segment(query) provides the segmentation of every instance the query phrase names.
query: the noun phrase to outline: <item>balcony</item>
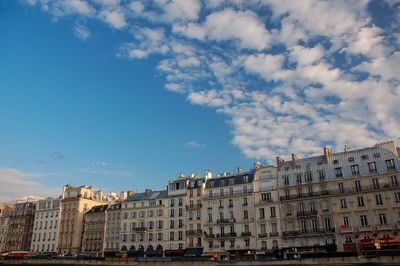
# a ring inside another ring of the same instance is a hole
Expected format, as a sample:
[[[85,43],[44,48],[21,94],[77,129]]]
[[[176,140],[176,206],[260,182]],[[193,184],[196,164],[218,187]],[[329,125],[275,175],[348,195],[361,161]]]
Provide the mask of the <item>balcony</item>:
[[[377,226],[377,230],[382,231],[389,230],[393,229],[392,228],[390,224],[385,224],[383,225],[379,225]]]
[[[146,232],[147,231],[147,227],[136,227],[131,229],[133,229],[133,231],[138,232]]]
[[[369,225],[365,225],[363,226],[359,226],[358,229],[359,232],[366,232],[371,231],[371,226]]]
[[[217,220],[217,224],[231,224],[236,222],[237,221],[233,218],[229,219],[219,219]]]
[[[297,217],[310,217],[315,216],[319,213],[318,212],[317,210],[311,210],[309,211],[301,211],[297,212]]]
[[[352,233],[354,230],[352,226],[341,225],[340,232],[343,233]]]
[[[186,205],[186,209],[189,210],[193,210],[200,209],[202,206],[202,204],[195,204],[191,205]]]
[[[246,190],[239,190],[233,191],[233,193],[215,194],[209,195],[211,194],[204,195],[204,197],[208,199],[215,198],[220,198],[227,197],[238,196],[247,195],[253,193],[253,189],[248,189]]]
[[[200,229],[196,229],[198,230],[186,230],[186,235],[189,236],[197,236],[202,234],[202,230]]]
[[[235,232],[231,232],[229,233],[217,234],[216,237],[219,238],[227,238],[236,237],[237,235],[237,233]]]
[[[205,233],[205,237],[208,238],[215,238],[215,235],[211,233]]]
[[[251,232],[242,232],[241,235],[243,237],[247,237],[251,236]]]
[[[282,236],[287,237],[292,237],[304,235],[321,235],[330,234],[334,234],[335,230],[334,228],[327,228],[329,229],[321,228],[323,229],[318,229],[314,230],[310,229],[305,230],[289,231],[284,231],[282,232]]]
[[[299,199],[307,198],[312,197],[316,197],[329,195],[332,193],[328,190],[324,190],[322,191],[318,191],[310,193],[304,193],[293,195],[281,196],[280,199],[282,201],[294,200]]]
[[[270,232],[269,235],[271,237],[278,237],[279,236],[279,232]]]
[[[262,238],[267,238],[268,237],[268,233],[261,233],[257,235],[259,236],[257,237]]]

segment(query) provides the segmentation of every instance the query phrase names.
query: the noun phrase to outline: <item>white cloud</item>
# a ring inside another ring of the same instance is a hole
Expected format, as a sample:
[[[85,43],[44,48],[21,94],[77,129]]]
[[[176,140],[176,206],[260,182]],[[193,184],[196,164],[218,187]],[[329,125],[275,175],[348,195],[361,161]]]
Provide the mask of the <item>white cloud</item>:
[[[90,38],[91,34],[90,30],[84,25],[80,24],[76,24],[73,29],[74,35],[77,37],[82,40],[88,40],[86,39]]]
[[[322,46],[320,45],[310,48],[305,47],[303,46],[297,45],[292,47],[290,52],[289,59],[294,62],[296,62],[301,65],[307,65],[312,64],[320,60],[324,55],[324,50]]]
[[[212,90],[205,91],[193,92],[189,93],[188,98],[189,101],[194,104],[205,105],[207,105],[213,107],[221,107],[225,106],[229,104],[231,100],[227,95],[224,95],[220,93],[216,90],[214,89],[210,89]]]
[[[400,51],[397,51],[392,54],[386,57],[382,57],[374,59],[370,61],[366,61],[355,67],[355,70],[365,71],[373,75],[379,75],[382,79],[387,80],[395,79],[400,80],[399,74],[398,70],[400,65]]]
[[[16,199],[29,196],[41,197],[54,196],[58,196],[62,193],[62,188],[49,187],[43,184],[36,180],[37,178],[42,177],[55,175],[50,173],[41,173],[23,172],[17,169],[11,168],[0,168],[0,202],[5,201],[13,201]]]
[[[166,89],[167,89],[171,91],[180,93],[184,92],[184,88],[185,89],[183,85],[182,84],[174,83],[168,83],[165,85]]]
[[[206,145],[201,143],[200,142],[195,140],[192,140],[187,142],[183,145],[187,148],[192,149],[197,149],[206,147]]]
[[[100,12],[100,17],[108,24],[112,27],[117,29],[121,29],[127,26],[127,22],[125,18],[125,16],[123,10],[118,8],[114,9],[112,9],[106,8]]]
[[[164,4],[163,6],[165,14],[165,19],[170,20],[168,21],[181,20],[189,20],[193,21],[197,20],[201,8],[201,4],[199,0],[172,0]]]
[[[144,5],[139,1],[132,1],[129,5],[130,9],[134,11],[137,15],[138,14],[142,13],[144,9]]]
[[[232,9],[227,9],[215,12],[207,16],[206,21],[204,26],[208,37],[213,40],[224,41],[233,39],[238,41],[240,46],[243,48],[248,48],[260,50],[267,48],[270,44],[271,39],[269,33],[266,29],[265,26],[255,13],[251,11],[236,11]]]
[[[186,24],[174,24],[172,30],[172,31],[176,33],[181,34],[186,37],[195,39],[204,40],[206,36],[206,30],[200,25],[193,23],[188,23]]]

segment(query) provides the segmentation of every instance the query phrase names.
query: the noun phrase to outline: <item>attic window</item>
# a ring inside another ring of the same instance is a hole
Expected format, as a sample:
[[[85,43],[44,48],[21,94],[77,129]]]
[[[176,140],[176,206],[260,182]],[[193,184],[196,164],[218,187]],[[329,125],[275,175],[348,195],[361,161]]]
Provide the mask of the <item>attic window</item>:
[[[348,160],[348,162],[354,162],[354,157],[349,157]]]
[[[374,158],[380,158],[381,156],[381,154],[379,153],[374,153]]]
[[[333,159],[333,164],[338,164],[339,163],[337,159],[335,159],[334,161]]]
[[[367,155],[362,155],[361,159],[362,157],[362,160],[368,160],[369,158],[369,156]]]

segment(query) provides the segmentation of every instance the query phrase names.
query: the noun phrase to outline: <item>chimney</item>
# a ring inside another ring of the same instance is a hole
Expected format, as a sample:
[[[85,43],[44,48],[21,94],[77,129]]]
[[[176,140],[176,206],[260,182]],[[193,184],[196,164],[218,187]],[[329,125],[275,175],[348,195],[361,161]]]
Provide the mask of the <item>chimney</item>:
[[[243,169],[240,167],[237,168],[237,173],[239,174],[243,173]]]
[[[344,152],[348,152],[352,151],[352,148],[349,146],[345,145],[344,150]]]
[[[276,157],[277,168],[278,168],[277,170],[279,171],[283,165],[284,163],[284,159],[278,156],[279,157]]]
[[[145,191],[145,193],[151,193],[152,191],[152,189],[150,188],[146,188]]]
[[[324,147],[323,151],[324,153],[325,160],[327,163],[330,159],[331,155],[331,149],[327,147]]]
[[[260,162],[256,162],[253,164],[253,168],[256,170],[260,169],[261,167],[261,163]]]
[[[295,166],[297,161],[300,159],[296,156],[298,155],[293,154],[291,155],[292,159],[292,165]]]

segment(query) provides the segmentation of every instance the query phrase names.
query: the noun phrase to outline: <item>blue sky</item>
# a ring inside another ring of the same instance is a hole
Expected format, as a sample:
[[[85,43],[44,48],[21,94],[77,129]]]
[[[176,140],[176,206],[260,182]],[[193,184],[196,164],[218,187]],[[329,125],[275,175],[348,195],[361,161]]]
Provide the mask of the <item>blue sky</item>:
[[[30,195],[43,196],[60,193],[63,184],[89,184],[108,191],[141,190],[147,187],[162,188],[181,172],[202,174],[206,168],[215,173],[226,171],[233,172],[238,165],[248,170],[254,161],[273,163],[276,156],[294,153],[303,156],[320,153],[325,144],[339,151],[346,144],[356,148],[372,145],[378,141],[389,138],[397,140],[400,135],[400,80],[398,75],[400,67],[400,1],[290,1],[158,0],[89,0],[34,0],[4,1],[0,3],[0,122],[0,201]]]

